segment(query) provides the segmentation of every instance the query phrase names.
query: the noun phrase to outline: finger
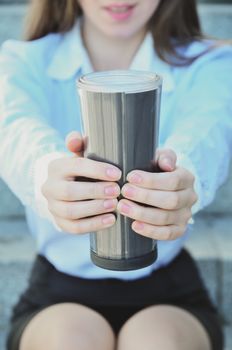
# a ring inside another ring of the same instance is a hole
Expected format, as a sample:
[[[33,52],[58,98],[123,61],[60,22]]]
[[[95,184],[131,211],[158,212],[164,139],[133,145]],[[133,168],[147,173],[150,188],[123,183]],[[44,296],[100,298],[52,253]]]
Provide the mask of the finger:
[[[155,207],[162,208],[160,209],[175,210],[180,209],[186,207],[191,207],[195,203],[197,198],[195,192],[191,188],[189,189],[177,191],[164,191],[144,189],[136,186],[130,185],[124,185],[121,192],[124,197],[134,201]]]
[[[164,171],[172,171],[174,170],[176,166],[176,162],[177,158],[175,153],[173,150],[169,149],[158,149],[156,155],[156,161],[160,169]]]
[[[81,134],[82,133],[80,133],[76,131],[72,131],[72,132],[68,134],[65,141],[67,149],[71,152],[74,153],[79,156],[83,155],[84,147],[84,140]]]
[[[90,182],[68,181],[57,181],[47,185],[43,190],[43,193],[47,199],[47,197],[51,197],[61,201],[79,201],[83,200],[92,199],[117,198],[120,193],[120,188],[117,183],[109,182]]]
[[[127,200],[120,200],[118,204],[117,209],[119,213],[132,219],[153,225],[157,226],[174,225],[183,225],[187,224],[192,215],[190,208],[186,208],[179,210],[172,211],[159,209],[158,208],[148,207],[142,206]]]
[[[52,172],[59,173],[59,176],[63,178],[78,177],[78,176],[90,178],[94,179],[110,181],[111,180],[118,181],[121,176],[121,170],[115,166],[107,163],[101,162],[96,161],[81,157],[67,157],[62,159],[62,168],[60,159],[54,161],[50,163],[48,170]]]
[[[90,216],[94,216],[116,210],[117,205],[118,201],[115,199],[109,199],[105,200],[95,200],[76,202],[53,201],[49,202],[49,209],[53,216],[57,216],[64,219],[69,220],[75,220],[89,217]]]
[[[173,225],[165,226],[156,226],[148,224],[142,222],[134,221],[132,224],[132,228],[135,232],[144,236],[147,237],[157,240],[169,240],[174,240],[184,235],[184,234],[186,230],[186,226]]]
[[[115,224],[116,219],[114,215],[112,214],[107,214],[103,215],[100,215],[95,217],[82,219],[78,220],[68,220],[57,217],[56,218],[56,222],[57,224],[63,231],[74,234],[82,234],[86,233],[95,232],[110,227]]]
[[[176,191],[185,189],[193,186],[194,180],[194,176],[187,170],[183,168],[178,168],[172,172],[156,173],[152,173],[138,170],[134,170],[127,175],[127,179],[129,183],[145,188],[152,189],[168,191]]]

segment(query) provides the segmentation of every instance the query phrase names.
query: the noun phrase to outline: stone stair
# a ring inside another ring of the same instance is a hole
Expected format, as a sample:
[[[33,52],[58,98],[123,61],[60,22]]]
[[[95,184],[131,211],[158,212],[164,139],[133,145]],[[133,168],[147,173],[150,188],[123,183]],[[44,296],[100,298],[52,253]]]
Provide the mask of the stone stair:
[[[197,216],[187,246],[197,261],[203,278],[209,290],[212,299],[219,308],[223,319],[226,342],[225,350],[232,350],[232,252],[232,182],[232,168],[229,178],[225,185],[219,190],[216,199],[202,214]],[[35,252],[35,246],[25,222],[23,208],[16,198],[0,180],[0,305],[0,350],[5,350],[4,342],[6,334],[7,324],[12,306],[16,301],[21,291],[25,288],[29,271]],[[232,1],[225,0],[226,4],[221,4],[219,0],[216,4],[211,4],[212,1],[204,0],[199,6],[200,17],[204,31],[209,35],[220,38],[232,39]],[[23,29],[22,18],[26,11],[27,6],[25,0],[0,0],[0,43],[9,38],[18,38]]]

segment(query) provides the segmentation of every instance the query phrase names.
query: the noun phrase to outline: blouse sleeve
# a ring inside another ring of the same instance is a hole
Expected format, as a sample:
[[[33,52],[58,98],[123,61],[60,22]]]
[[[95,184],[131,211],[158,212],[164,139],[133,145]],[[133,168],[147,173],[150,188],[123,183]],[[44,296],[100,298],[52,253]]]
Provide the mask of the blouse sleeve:
[[[0,52],[0,138],[1,142],[0,149],[0,175],[6,183],[26,207],[27,206],[35,207],[34,182],[34,169],[36,160],[51,152],[67,152],[65,146],[64,141],[58,132],[48,124],[49,105],[46,99],[46,94],[39,78],[29,70],[26,64],[14,54],[3,48]]]
[[[174,111],[174,120],[172,133],[167,139],[164,146],[175,150],[178,157],[178,165],[186,168],[194,174],[195,178],[195,189],[198,195],[199,199],[193,208],[193,213],[195,213],[210,203],[213,199],[217,189],[224,181],[228,173],[229,164],[232,151],[232,48],[219,49],[196,62],[186,73],[180,90],[176,97],[176,107]]]

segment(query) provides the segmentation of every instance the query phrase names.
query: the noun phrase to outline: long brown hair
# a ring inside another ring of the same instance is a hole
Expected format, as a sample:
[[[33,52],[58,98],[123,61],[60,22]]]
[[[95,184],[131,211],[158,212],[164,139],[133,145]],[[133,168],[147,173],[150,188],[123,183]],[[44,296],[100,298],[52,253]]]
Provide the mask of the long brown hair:
[[[155,49],[158,55],[162,60],[175,65],[182,65],[189,64],[197,57],[186,58],[178,52],[178,47],[186,45],[190,43],[194,40],[201,40],[203,37],[197,12],[196,0],[160,0],[159,6],[152,17],[149,23],[149,28],[153,34]],[[76,21],[77,17],[81,16],[82,12],[77,0],[32,0],[31,6],[27,17],[27,21],[25,37],[28,41],[34,40],[45,36],[50,33],[64,33],[70,30]]]

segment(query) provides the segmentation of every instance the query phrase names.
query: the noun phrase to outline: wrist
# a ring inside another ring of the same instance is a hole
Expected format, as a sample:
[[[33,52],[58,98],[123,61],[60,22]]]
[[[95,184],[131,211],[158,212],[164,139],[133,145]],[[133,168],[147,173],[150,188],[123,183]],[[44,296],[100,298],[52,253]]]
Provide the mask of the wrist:
[[[46,198],[43,194],[42,191],[42,187],[46,181],[48,176],[48,168],[50,163],[55,160],[61,158],[69,156],[69,152],[51,152],[41,157],[35,162],[34,171],[34,188],[35,204],[37,212],[38,215],[52,222],[56,229],[60,231],[59,227],[56,225],[55,220],[51,212],[49,211],[48,206],[48,202]]]

